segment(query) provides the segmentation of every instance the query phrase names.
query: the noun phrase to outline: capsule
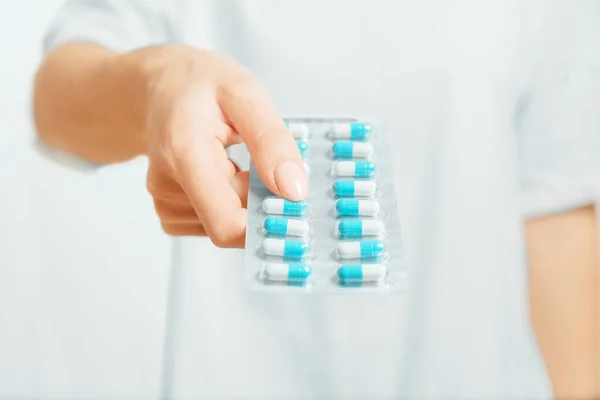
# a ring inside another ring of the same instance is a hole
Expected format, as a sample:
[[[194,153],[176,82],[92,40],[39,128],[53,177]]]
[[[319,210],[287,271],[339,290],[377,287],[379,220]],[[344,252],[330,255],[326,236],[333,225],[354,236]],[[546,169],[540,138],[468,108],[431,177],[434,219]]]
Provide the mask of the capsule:
[[[382,235],[385,231],[385,225],[383,221],[377,220],[342,219],[338,222],[337,227],[338,234],[343,237],[352,237],[373,236]]]
[[[275,197],[269,197],[264,199],[262,203],[262,207],[263,211],[267,214],[275,214],[289,216],[302,216],[306,213],[307,209],[307,203],[303,201],[294,202],[287,200]]]
[[[304,140],[308,138],[310,133],[309,129],[307,125],[303,123],[289,122],[285,122],[285,124],[287,128],[295,139]]]
[[[368,140],[372,132],[372,128],[370,124],[362,122],[353,122],[351,123],[342,123],[334,124],[331,129],[330,133],[332,138],[337,139],[348,139],[358,141],[364,141]]]
[[[277,239],[273,238],[265,238],[263,241],[263,252],[268,255],[300,260],[308,253],[308,243],[300,240]]]
[[[305,158],[308,150],[308,145],[306,142],[302,141],[297,141],[297,145],[300,152],[303,158]]]
[[[281,217],[268,216],[264,221],[263,226],[266,232],[270,234],[297,236],[307,236],[309,232],[309,223],[305,220],[292,219]]]
[[[382,255],[384,251],[384,245],[382,241],[378,240],[360,240],[358,241],[344,241],[338,242],[337,251],[339,258],[344,259],[355,259],[361,258],[361,259],[378,257]]]
[[[376,183],[373,181],[347,180],[336,180],[333,185],[333,190],[337,198],[338,197],[370,197],[374,195],[376,190]]]
[[[375,163],[368,161],[336,161],[333,167],[333,171],[336,176],[343,177],[371,178],[375,175],[376,169]]]
[[[313,271],[309,265],[302,263],[269,263],[264,265],[263,271],[266,279],[271,281],[288,282],[302,282],[306,281]]]
[[[382,264],[347,264],[340,267],[337,272],[339,282],[343,285],[359,285],[363,283],[376,283],[381,281],[386,275],[386,267]]]
[[[373,153],[373,146],[369,143],[364,143],[349,141],[337,141],[332,146],[332,152],[335,158],[348,159],[353,158],[357,158],[370,159]]]
[[[335,207],[337,212],[340,216],[347,217],[354,217],[361,216],[372,217],[377,215],[380,211],[380,207],[379,203],[375,200],[368,200],[346,199],[341,199],[336,201]]]

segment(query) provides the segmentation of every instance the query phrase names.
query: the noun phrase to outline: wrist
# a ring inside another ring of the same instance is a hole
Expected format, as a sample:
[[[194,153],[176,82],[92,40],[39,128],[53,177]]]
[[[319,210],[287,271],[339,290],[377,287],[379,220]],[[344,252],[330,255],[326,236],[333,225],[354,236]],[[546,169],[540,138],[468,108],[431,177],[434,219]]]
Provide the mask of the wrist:
[[[119,54],[107,62],[109,73],[114,77],[115,89],[119,94],[119,101],[123,112],[121,116],[121,125],[128,128],[124,133],[135,148],[138,154],[147,154],[148,148],[148,142],[149,120],[151,116],[153,85],[159,72],[161,63],[153,49],[147,48],[127,53]]]

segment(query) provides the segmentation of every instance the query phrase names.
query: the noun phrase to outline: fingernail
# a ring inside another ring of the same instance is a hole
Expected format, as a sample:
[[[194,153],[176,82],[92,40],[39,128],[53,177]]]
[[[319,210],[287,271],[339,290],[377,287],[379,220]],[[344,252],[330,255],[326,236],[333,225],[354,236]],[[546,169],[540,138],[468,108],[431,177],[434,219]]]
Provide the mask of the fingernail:
[[[304,169],[292,161],[286,161],[278,166],[275,170],[274,175],[275,181],[281,193],[290,200],[295,201],[302,200],[306,195],[306,175]]]

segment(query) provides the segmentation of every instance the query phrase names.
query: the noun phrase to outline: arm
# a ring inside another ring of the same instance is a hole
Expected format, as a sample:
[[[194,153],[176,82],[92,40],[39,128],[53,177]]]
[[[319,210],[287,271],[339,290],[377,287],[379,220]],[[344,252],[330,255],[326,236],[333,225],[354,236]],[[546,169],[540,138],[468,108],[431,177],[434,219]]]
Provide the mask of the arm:
[[[533,325],[548,371],[556,399],[591,399],[600,397],[600,381],[599,307],[598,238],[596,213],[593,206],[588,206],[555,215],[531,219],[526,222],[526,233],[529,255],[529,270],[530,308]]]
[[[598,58],[598,15],[587,7],[565,2],[541,2],[538,7],[528,3],[531,9],[523,25],[525,31],[531,34],[525,42],[521,59],[528,59],[531,66],[526,68],[528,79],[524,82],[527,94],[517,119],[522,200],[529,260],[529,294],[531,319],[556,399],[600,399],[600,332],[598,328],[600,304],[597,203],[600,184],[600,141],[597,99],[600,87],[598,75],[588,73]],[[540,21],[535,29],[528,21]]]
[[[98,45],[86,43],[73,43],[60,46],[49,54],[43,62],[37,74],[35,82],[34,113],[39,135],[48,144],[75,154],[91,161],[102,163],[111,163],[125,161],[142,154],[146,153],[146,142],[144,138],[145,121],[144,106],[146,99],[140,76],[133,71],[118,67],[118,58],[116,53]]]
[[[138,48],[176,42],[181,36],[177,29],[177,8],[172,0],[148,2],[129,0],[71,0],[64,3],[52,20],[43,44],[46,57],[39,68],[35,81],[34,92],[34,113],[39,135],[43,142],[52,147],[61,149],[93,162],[106,163],[125,161],[146,152],[146,147],[142,132],[144,122],[141,108],[144,101],[140,80],[133,70],[125,70],[117,65],[117,54],[127,53]]]

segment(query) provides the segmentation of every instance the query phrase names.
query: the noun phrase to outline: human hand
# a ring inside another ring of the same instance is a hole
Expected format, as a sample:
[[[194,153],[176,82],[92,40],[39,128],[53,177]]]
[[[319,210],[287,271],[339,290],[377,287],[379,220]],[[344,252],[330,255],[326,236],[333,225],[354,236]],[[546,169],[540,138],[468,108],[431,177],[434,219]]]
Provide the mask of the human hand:
[[[165,232],[171,235],[207,235],[218,247],[244,247],[249,171],[239,171],[229,159],[225,150],[228,146],[244,141],[264,183],[272,192],[293,201],[302,200],[306,194],[306,177],[300,153],[295,142],[264,88],[241,66],[219,54],[182,45],[173,45],[143,49],[123,56],[123,62],[138,67],[146,86],[146,137],[149,161],[147,187],[154,200],[155,208]]]

